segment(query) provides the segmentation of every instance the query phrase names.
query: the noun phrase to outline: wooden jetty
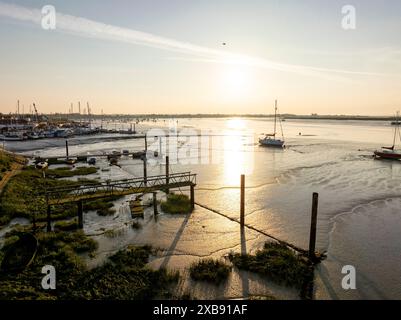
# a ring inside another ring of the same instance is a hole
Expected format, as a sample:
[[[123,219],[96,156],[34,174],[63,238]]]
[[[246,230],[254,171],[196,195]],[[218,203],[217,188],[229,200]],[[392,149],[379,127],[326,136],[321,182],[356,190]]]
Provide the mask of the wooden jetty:
[[[129,203],[129,205],[131,213],[132,218],[136,218],[141,217],[139,218],[144,218],[144,207],[142,204],[142,200],[141,196],[137,196],[134,200],[130,200]]]
[[[83,226],[83,202],[86,201],[117,196],[123,196],[133,194],[141,194],[152,193],[158,191],[165,191],[177,188],[190,187],[191,193],[191,207],[194,208],[195,198],[194,194],[194,189],[196,185],[196,174],[189,172],[184,172],[165,175],[149,176],[145,178],[139,178],[100,182],[100,183],[83,185],[78,188],[74,187],[68,187],[48,188],[45,192],[47,211],[47,230],[51,232],[51,207],[68,203],[77,203],[78,207],[78,224],[81,229]]]

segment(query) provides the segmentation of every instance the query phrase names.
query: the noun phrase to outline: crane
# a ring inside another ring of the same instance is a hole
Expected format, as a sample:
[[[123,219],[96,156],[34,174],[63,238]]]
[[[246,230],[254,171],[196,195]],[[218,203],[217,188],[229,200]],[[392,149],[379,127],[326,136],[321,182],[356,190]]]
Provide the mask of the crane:
[[[33,105],[36,117],[36,120],[39,124],[39,117],[37,109],[35,103],[33,103]]]

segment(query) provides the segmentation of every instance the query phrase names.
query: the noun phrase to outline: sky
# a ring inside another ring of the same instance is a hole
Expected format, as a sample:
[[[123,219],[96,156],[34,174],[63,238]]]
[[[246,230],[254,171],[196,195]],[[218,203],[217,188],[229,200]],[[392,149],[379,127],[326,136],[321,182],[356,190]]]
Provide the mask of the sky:
[[[68,112],[72,103],[76,112],[79,100],[83,108],[89,102],[93,113],[111,113],[130,114],[159,113],[163,114],[186,113],[255,114],[272,113],[276,98],[281,113],[306,114],[392,115],[401,108],[401,1],[397,0],[234,0],[134,0],[0,1],[0,113],[16,112],[17,100],[20,100],[20,111],[28,111],[31,104],[35,103],[40,113]],[[56,29],[43,29],[41,8],[46,5],[53,5],[56,11]],[[343,5],[352,5],[355,9],[355,28],[344,28]]]

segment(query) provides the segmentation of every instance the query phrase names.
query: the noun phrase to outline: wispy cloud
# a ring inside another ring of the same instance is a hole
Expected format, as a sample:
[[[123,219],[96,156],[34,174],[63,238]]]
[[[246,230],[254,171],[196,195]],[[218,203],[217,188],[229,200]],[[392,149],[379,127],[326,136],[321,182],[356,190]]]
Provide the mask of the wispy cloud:
[[[116,41],[151,47],[169,51],[177,52],[197,57],[201,60],[208,62],[242,64],[266,69],[321,77],[334,80],[341,80],[341,77],[356,75],[363,76],[390,76],[386,74],[333,69],[282,63],[263,58],[253,57],[236,53],[231,53],[224,50],[220,50],[194,44],[139,31],[107,24],[80,17],[78,17],[57,12],[57,26],[56,31],[72,34],[83,37],[87,37],[112,41]],[[42,14],[39,9],[25,7],[17,5],[0,2],[0,16],[30,23],[37,25],[41,25]]]

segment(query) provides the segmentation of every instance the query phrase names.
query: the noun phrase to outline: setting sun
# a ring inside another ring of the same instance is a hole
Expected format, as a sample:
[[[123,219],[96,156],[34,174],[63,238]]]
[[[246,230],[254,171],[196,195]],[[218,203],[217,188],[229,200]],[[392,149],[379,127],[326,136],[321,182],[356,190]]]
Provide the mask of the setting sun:
[[[220,88],[220,92],[224,100],[234,101],[240,99],[249,99],[251,96],[252,89],[254,85],[253,76],[250,68],[246,66],[240,65],[231,65],[231,64],[223,67],[219,81]]]

